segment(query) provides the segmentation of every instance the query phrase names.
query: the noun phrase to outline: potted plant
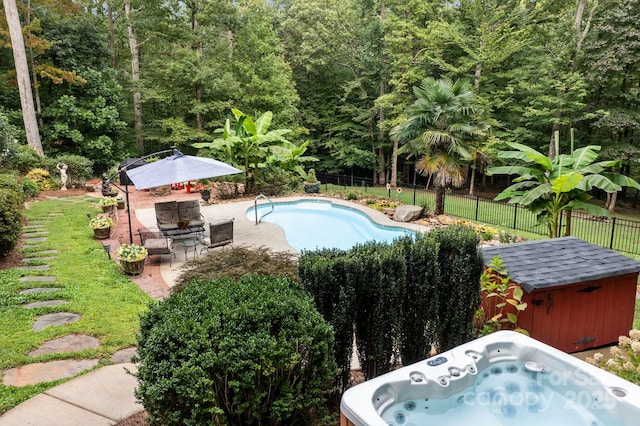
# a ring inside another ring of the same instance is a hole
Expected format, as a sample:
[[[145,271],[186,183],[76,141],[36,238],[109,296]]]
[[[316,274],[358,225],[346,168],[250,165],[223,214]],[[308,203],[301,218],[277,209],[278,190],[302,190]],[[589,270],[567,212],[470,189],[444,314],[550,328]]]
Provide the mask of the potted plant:
[[[303,187],[305,193],[319,193],[320,187],[320,181],[317,180],[316,174],[314,169],[309,169]]]
[[[101,216],[91,219],[89,225],[94,231],[94,235],[96,239],[104,239],[109,238],[111,232],[111,228],[114,224],[113,220],[107,216]]]
[[[109,212],[114,210],[118,203],[118,199],[115,197],[104,197],[99,200],[99,204],[103,211],[104,212]]]
[[[188,228],[190,224],[190,220],[183,219],[179,219],[176,223],[177,227],[182,230],[186,229]]]
[[[117,251],[117,257],[125,273],[129,275],[138,275],[142,273],[144,269],[144,263],[148,254],[147,248],[134,244],[122,244]]]

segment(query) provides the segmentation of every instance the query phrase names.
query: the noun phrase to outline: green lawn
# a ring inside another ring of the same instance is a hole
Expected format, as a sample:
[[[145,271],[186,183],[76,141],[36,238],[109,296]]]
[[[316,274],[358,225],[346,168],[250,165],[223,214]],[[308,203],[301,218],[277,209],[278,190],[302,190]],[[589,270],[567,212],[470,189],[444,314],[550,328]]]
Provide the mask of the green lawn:
[[[60,199],[30,203],[25,215],[31,221],[40,219],[53,212],[61,212],[42,225],[48,232],[46,241],[38,244],[40,250],[54,249],[58,251],[54,259],[45,262],[51,266],[49,271],[24,271],[13,269],[0,271],[0,338],[0,370],[36,362],[66,359],[100,358],[100,365],[109,364],[108,358],[118,350],[135,345],[135,338],[139,325],[139,314],[147,308],[152,299],[127,277],[107,255],[100,242],[94,239],[92,230],[88,225],[87,211],[94,215],[98,212],[97,199],[89,197]],[[70,334],[84,334],[99,338],[100,347],[76,353],[54,354],[31,357],[27,354],[48,340],[64,336]],[[18,388],[0,385],[0,413],[60,382]],[[83,316],[80,321],[62,326],[53,326],[40,331],[32,331],[31,326],[37,316],[55,312],[73,312]],[[57,282],[36,284],[18,281],[21,275],[54,275]],[[20,305],[32,302],[47,300],[53,298],[69,301],[64,305],[26,309]],[[17,294],[25,287],[61,287],[60,291],[52,293]]]

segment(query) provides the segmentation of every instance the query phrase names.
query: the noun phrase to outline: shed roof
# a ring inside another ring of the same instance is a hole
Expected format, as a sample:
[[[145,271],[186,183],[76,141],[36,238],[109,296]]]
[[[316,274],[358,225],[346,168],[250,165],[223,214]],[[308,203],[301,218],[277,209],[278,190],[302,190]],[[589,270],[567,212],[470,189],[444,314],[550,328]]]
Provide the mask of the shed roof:
[[[575,237],[563,237],[551,239],[530,241],[512,244],[489,247],[485,247],[481,249],[486,265],[490,264],[491,259],[498,256],[502,259],[506,267],[508,275],[526,291],[530,293],[534,290],[562,286],[587,281],[640,272],[640,263],[606,248],[594,245]]]

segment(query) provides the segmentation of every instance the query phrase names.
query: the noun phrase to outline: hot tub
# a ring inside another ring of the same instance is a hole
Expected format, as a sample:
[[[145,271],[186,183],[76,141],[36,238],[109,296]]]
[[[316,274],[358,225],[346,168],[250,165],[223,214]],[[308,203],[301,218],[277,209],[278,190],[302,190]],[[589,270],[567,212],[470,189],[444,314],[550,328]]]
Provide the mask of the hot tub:
[[[640,387],[563,352],[521,334],[509,331],[500,331],[468,343],[423,361],[393,371],[348,389],[341,399],[341,414],[354,426],[378,426],[463,425],[516,425],[521,426],[550,424],[599,426],[610,425],[635,425],[640,423]]]

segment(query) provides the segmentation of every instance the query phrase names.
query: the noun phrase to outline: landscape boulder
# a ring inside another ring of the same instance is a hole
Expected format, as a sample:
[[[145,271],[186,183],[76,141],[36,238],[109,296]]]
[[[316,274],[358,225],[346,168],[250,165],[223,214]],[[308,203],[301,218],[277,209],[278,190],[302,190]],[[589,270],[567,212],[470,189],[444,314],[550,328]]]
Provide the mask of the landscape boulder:
[[[413,221],[418,219],[422,216],[423,208],[419,206],[413,205],[399,205],[395,210],[393,217],[393,221],[404,222],[408,222]]]

